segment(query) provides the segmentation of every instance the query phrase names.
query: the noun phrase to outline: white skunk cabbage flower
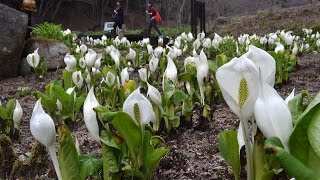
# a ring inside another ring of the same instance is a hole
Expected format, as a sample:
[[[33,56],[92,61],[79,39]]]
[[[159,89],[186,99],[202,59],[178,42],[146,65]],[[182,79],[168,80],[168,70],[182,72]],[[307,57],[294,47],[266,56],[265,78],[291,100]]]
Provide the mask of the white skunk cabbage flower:
[[[78,87],[76,88],[81,89],[83,85],[83,78],[81,72],[82,71],[75,71],[76,72],[73,72],[72,77],[73,83]]]
[[[97,54],[94,50],[90,49],[89,49],[85,56],[85,59],[86,65],[89,69],[93,67],[94,65],[96,60]]]
[[[197,35],[197,40],[198,38],[201,42],[205,37],[205,33],[203,31]]]
[[[200,40],[198,39],[196,39],[193,43],[194,50],[195,48],[196,50],[200,48],[201,44]]]
[[[80,45],[80,51],[82,54],[86,53],[88,49],[86,45],[85,44],[81,44],[83,45]]]
[[[100,143],[99,130],[98,122],[97,120],[96,113],[93,108],[94,108],[100,105],[99,104],[94,94],[94,90],[92,86],[85,100],[83,107],[83,112],[85,124],[89,132],[95,140],[96,141],[99,143]]]
[[[284,40],[286,44],[287,45],[291,46],[295,37],[290,34],[292,33],[288,32],[284,34],[283,37]]]
[[[154,57],[155,55],[158,59],[160,57],[164,50],[163,47],[159,46],[158,47],[154,49]]]
[[[147,71],[147,69],[146,68],[142,68],[138,70],[140,80],[144,82],[147,82],[148,80],[148,76],[149,78]]]
[[[21,106],[18,101],[17,99],[16,101],[16,105],[14,110],[13,115],[14,128],[18,130],[20,129],[20,123],[22,118],[23,112],[23,110]]]
[[[38,49],[40,48],[37,48],[33,53],[29,54],[28,55],[26,58],[26,59],[28,63],[32,68],[36,68],[38,65],[40,61],[40,57],[38,53]]]
[[[114,48],[113,48],[110,53],[111,58],[112,58],[115,63],[117,68],[121,67],[120,66],[120,51],[118,49]]]
[[[103,35],[101,38],[102,41],[106,41],[107,40],[107,36]]]
[[[210,38],[206,38],[205,40],[204,38],[203,45],[202,43],[203,48],[207,49],[211,47],[212,46],[211,39]]]
[[[148,54],[152,54],[153,52],[153,47],[149,44],[148,43],[147,48]]]
[[[189,41],[189,42],[193,40],[194,38],[192,33],[190,31],[187,36],[187,41]]]
[[[123,104],[123,111],[130,115],[137,125],[139,125],[143,126],[143,127],[151,122],[155,123],[156,119],[156,118],[152,105],[148,99],[140,93],[140,88],[138,88],[130,94]]]
[[[275,53],[282,52],[286,49],[284,47],[280,42],[276,42],[276,46],[277,45],[275,49]]]
[[[134,61],[136,57],[136,51],[131,48],[130,47],[129,52],[126,57],[127,61],[128,60]]]
[[[80,52],[80,48],[78,44],[75,51],[78,55]]]
[[[246,122],[253,115],[254,105],[259,93],[259,89],[255,86],[259,83],[259,74],[256,65],[250,60],[246,56],[242,56],[239,58],[234,58],[229,62],[220,67],[217,71],[216,76],[218,83],[224,98],[226,102],[232,111],[241,119]]]
[[[207,58],[202,49],[199,56],[199,58],[195,61],[197,72],[197,79],[200,90],[200,94],[202,99],[202,103],[204,106],[204,78],[208,77],[209,69]]]
[[[55,142],[56,140],[56,131],[54,122],[52,118],[47,114],[44,111],[41,104],[41,99],[39,99],[36,103],[33,110],[32,116],[30,122],[30,126],[31,134],[42,144],[47,147],[50,155],[53,162],[56,173],[59,180],[62,180],[61,174],[57,157],[56,152]]]
[[[165,71],[163,77],[166,78],[170,79],[172,82],[176,82],[177,74],[177,69],[175,64],[171,58],[169,57],[167,57],[168,63],[167,61],[167,66]]]
[[[95,60],[94,67],[97,69],[99,69],[101,65],[101,59],[102,57],[100,53],[97,57],[96,62]]]
[[[116,77],[115,74],[109,71],[106,76],[105,80],[106,84],[110,87],[114,85]]]
[[[127,83],[125,82],[129,80],[129,78],[128,67],[127,67],[123,69],[122,70],[120,74],[121,80],[121,84],[123,87],[125,83]]]
[[[147,84],[148,86],[147,95],[151,100],[154,104],[155,104],[160,108],[161,108],[162,100],[161,94],[160,93],[158,89],[157,89],[153,86],[148,83]]]
[[[249,45],[249,50],[246,54],[242,55],[246,57],[249,59],[255,64],[257,68],[261,70],[261,74],[263,81],[267,82],[271,87],[273,87],[275,82],[276,64],[275,60],[270,54],[263,50],[252,45]]]
[[[297,43],[294,43],[294,46],[292,50],[292,55],[297,55],[298,51],[298,47]]]
[[[70,70],[76,67],[77,63],[77,62],[76,58],[72,55],[71,55],[68,53],[67,53],[64,58],[64,61],[66,65],[66,69],[65,67],[66,70]]]
[[[319,38],[316,42],[316,46],[319,47],[320,47],[320,40]]]
[[[274,89],[261,79],[260,82],[260,91],[254,107],[254,112],[257,125],[263,134],[267,138],[273,137],[277,137],[280,139],[286,150],[289,150],[288,144],[289,138],[292,132],[292,120],[290,111],[287,104],[285,102],[276,91],[275,89]]]
[[[63,36],[65,36],[71,34],[71,30],[70,29],[66,29],[68,30],[63,31]]]
[[[153,55],[149,62],[149,68],[150,72],[154,73],[158,67],[159,59]]]
[[[86,66],[86,63],[84,57],[83,57],[79,59],[79,65],[83,70]]]
[[[292,92],[290,94],[285,100],[285,103],[288,104],[290,100],[292,100],[295,96],[295,87]]]

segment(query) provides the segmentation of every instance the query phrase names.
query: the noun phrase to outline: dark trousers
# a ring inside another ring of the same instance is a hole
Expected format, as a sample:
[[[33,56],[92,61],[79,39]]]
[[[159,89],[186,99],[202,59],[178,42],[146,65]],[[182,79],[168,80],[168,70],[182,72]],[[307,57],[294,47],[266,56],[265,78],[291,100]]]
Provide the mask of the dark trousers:
[[[114,25],[113,26],[114,30],[115,28],[115,31],[118,26],[120,30],[121,28],[122,30],[122,23],[118,21],[115,21]]]
[[[160,31],[157,26],[157,23],[155,19],[151,19],[153,20],[150,20],[149,25],[149,30],[148,28],[149,32],[148,30],[149,36],[151,33],[151,29],[152,27],[157,31],[158,35],[162,35]]]

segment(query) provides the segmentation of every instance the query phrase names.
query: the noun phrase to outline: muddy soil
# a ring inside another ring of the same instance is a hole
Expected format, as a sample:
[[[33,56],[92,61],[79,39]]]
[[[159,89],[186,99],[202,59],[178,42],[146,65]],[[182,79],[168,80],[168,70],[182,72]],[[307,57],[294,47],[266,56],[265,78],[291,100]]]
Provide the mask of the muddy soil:
[[[219,153],[218,142],[217,136],[222,130],[238,129],[239,119],[230,111],[226,104],[222,103],[216,107],[211,121],[207,122],[197,123],[199,120],[198,112],[195,112],[193,120],[194,124],[183,126],[176,131],[169,135],[165,135],[166,144],[172,149],[160,162],[153,175],[155,180],[172,179],[233,179],[231,167],[225,163]],[[19,93],[18,88],[22,86],[29,87],[33,90],[44,91],[45,86],[52,81],[59,79],[62,71],[60,70],[53,72],[48,72],[46,76],[42,79],[38,79],[33,75],[8,79],[0,81],[0,96],[2,104],[6,104],[9,99],[14,98],[18,99],[24,111],[24,115],[21,124],[20,135],[20,139],[14,142],[15,153],[22,158],[27,156],[36,140],[32,137],[29,127],[29,122],[36,99],[31,93],[23,96]],[[298,58],[298,66],[295,71],[290,75],[290,81],[276,88],[284,99],[295,88],[297,93],[304,89],[308,90],[312,95],[316,95],[320,90],[320,54],[310,54]],[[76,124],[70,126],[71,131],[75,134],[79,141],[81,151],[84,153],[91,153],[100,154],[100,148],[89,134],[81,117]],[[51,161],[48,161],[47,166],[43,166],[43,170],[38,172],[45,172],[52,175]],[[44,174],[37,174],[40,176]]]

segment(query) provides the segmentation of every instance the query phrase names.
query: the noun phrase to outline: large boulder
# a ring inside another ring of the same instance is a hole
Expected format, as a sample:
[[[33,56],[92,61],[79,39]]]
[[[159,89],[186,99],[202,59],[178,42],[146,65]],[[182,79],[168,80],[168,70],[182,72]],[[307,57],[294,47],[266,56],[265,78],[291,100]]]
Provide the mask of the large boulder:
[[[65,67],[64,58],[65,55],[70,52],[69,48],[63,43],[59,41],[51,39],[36,37],[32,37],[26,41],[24,56],[26,56],[31,53],[32,53],[38,48],[39,48],[38,52],[41,58],[44,57],[45,59],[48,70],[56,70],[56,69]]]
[[[18,70],[21,59],[21,57],[23,50],[28,21],[28,17],[26,14],[11,8],[5,5],[0,4],[0,32],[1,36],[0,41],[0,80],[6,78],[10,77],[14,77],[18,75]]]

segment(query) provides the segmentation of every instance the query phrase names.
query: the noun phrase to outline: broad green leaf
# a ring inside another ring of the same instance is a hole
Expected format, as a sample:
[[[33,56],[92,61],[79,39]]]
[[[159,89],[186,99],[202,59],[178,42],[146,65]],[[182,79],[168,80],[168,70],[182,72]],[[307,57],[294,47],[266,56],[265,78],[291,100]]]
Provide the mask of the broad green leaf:
[[[79,180],[80,178],[80,165],[79,156],[75,145],[71,134],[67,127],[63,125],[62,124],[59,128],[59,134],[58,153],[58,157],[61,173],[62,179],[73,180]]]
[[[111,123],[120,135],[125,141],[128,147],[130,154],[130,155],[134,162],[138,162],[138,157],[142,143],[142,137],[141,130],[140,128],[128,114],[124,112],[118,112],[116,116],[112,121]]]
[[[80,110],[80,109],[83,105],[87,95],[88,94],[84,93],[82,94],[81,95],[81,96],[77,98],[76,97],[75,108],[76,111]]]
[[[291,155],[285,150],[281,148],[274,145],[270,144],[267,143],[265,147],[267,153],[275,155],[279,160],[281,163],[281,165],[291,177],[295,177],[298,180],[315,180],[319,179],[317,175],[312,170],[307,167],[297,159]]]
[[[301,94],[298,95],[293,98],[293,99],[288,102],[288,106],[290,110],[292,118],[294,124],[296,124],[297,121],[299,116],[302,114],[305,109],[303,106],[303,99],[301,95]]]
[[[64,70],[62,76],[64,87],[64,89],[67,89],[73,87],[72,74],[73,72],[72,71]]]
[[[5,108],[2,106],[0,106],[0,118],[3,119],[8,119],[7,113]]]
[[[73,92],[70,94],[67,93],[62,87],[58,85],[54,85],[52,88],[52,92],[53,96],[57,98],[62,104],[62,110],[60,111],[60,115],[63,117],[71,117],[73,114],[75,105],[74,94],[76,92]]]
[[[106,145],[110,147],[111,147],[121,150],[121,141],[118,136],[113,135],[107,130],[103,130],[101,133],[100,138],[101,142],[102,142]]]
[[[320,162],[320,158],[316,156],[313,155],[314,152],[310,144],[308,136],[308,129],[315,113],[320,110],[320,94],[318,94],[310,103],[306,109],[299,117],[292,133],[289,140],[289,145],[291,154],[300,161],[307,166],[311,168],[316,172],[320,172],[320,166],[314,166],[315,162]]]
[[[118,172],[119,170],[119,165],[117,159],[116,153],[117,149],[110,147],[104,144],[102,144],[102,151],[103,169],[103,176],[105,180],[111,180],[112,178],[112,173]]]
[[[173,99],[173,103],[176,103],[174,104],[181,102],[182,102],[188,98],[188,97],[183,91],[179,90],[175,90],[173,96],[172,94]]]
[[[155,167],[159,162],[162,157],[166,155],[169,151],[169,149],[163,147],[155,148],[152,143],[152,137],[151,132],[147,131],[145,131],[144,142],[143,147],[144,151],[143,156],[144,154],[143,160],[144,158],[144,165],[146,172],[147,176],[150,175],[152,175],[153,170]]]
[[[12,100],[9,100],[6,106],[6,110],[8,118],[11,119],[13,118],[13,114],[15,107],[15,101],[17,100],[14,99],[10,99]]]
[[[91,155],[87,154],[85,155],[81,155],[79,156],[80,164],[80,178],[82,179],[86,179],[87,176],[91,176],[96,174],[100,171],[102,170],[102,166],[103,166],[102,160],[95,156],[96,155]]]
[[[311,145],[311,146],[318,157],[320,157],[320,107],[314,114],[311,121],[308,129],[308,133],[309,141]]]
[[[237,180],[239,179],[240,175],[240,167],[241,167],[240,163],[239,150],[239,146],[237,138],[237,131],[231,130],[230,131],[226,131],[220,132],[218,136],[219,142],[219,147],[220,153],[226,162],[232,167],[234,174],[234,178]]]
[[[174,94],[175,90],[175,86],[173,82],[171,80],[167,79],[166,81],[165,79],[164,86],[164,92],[165,90],[164,94],[165,98],[170,99],[173,94]]]

